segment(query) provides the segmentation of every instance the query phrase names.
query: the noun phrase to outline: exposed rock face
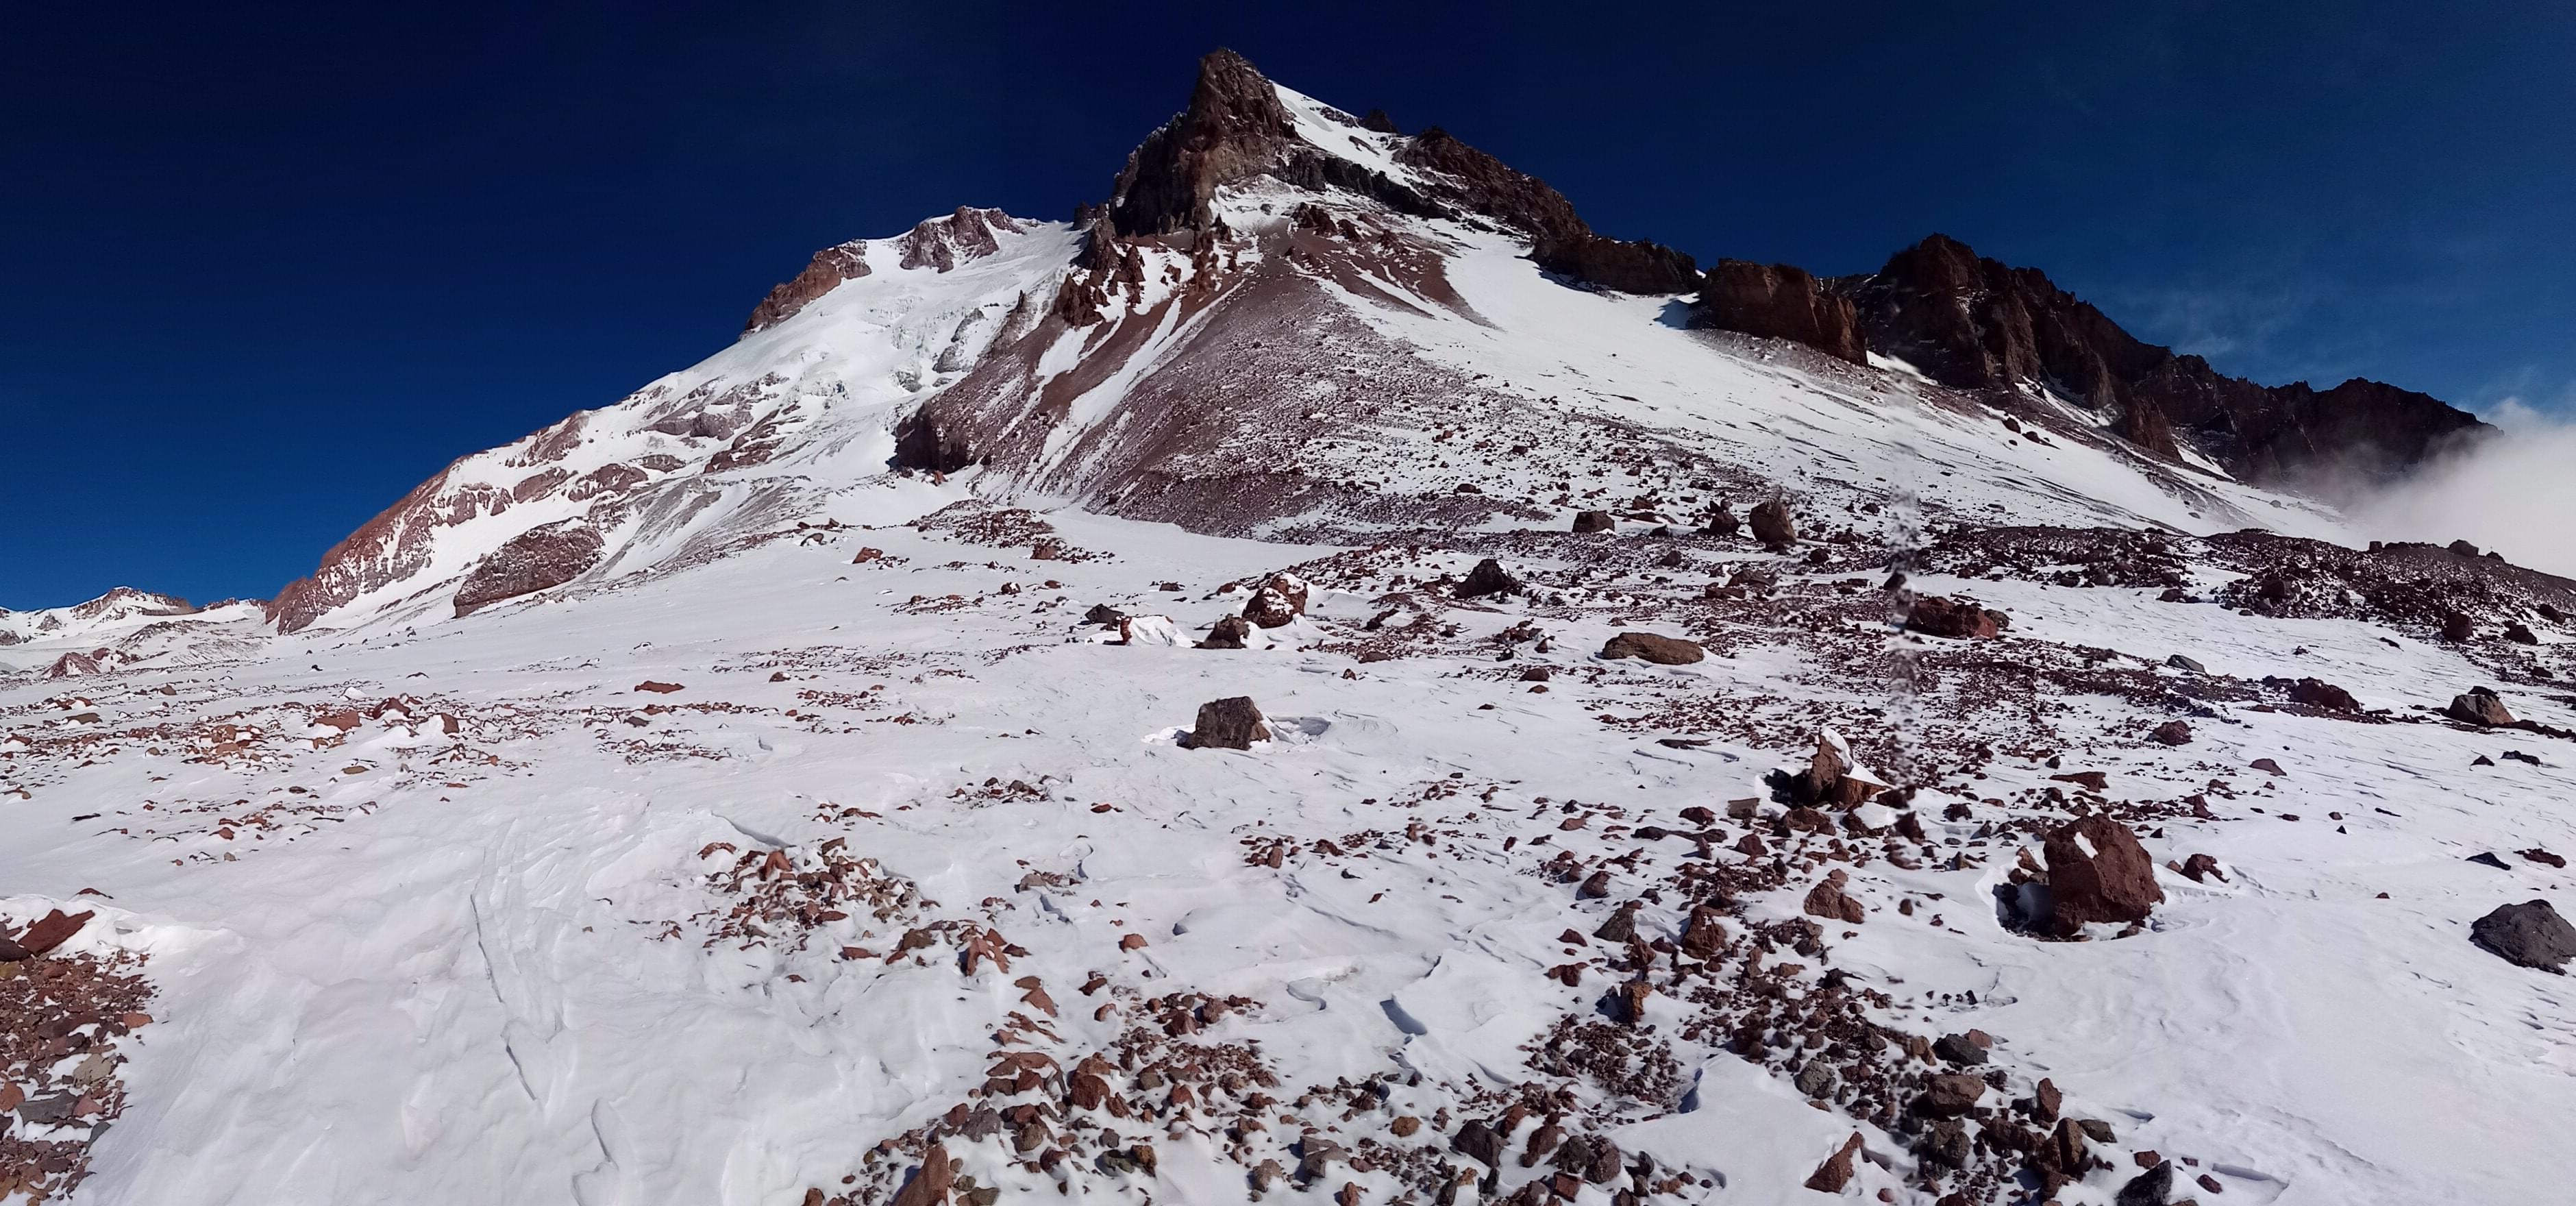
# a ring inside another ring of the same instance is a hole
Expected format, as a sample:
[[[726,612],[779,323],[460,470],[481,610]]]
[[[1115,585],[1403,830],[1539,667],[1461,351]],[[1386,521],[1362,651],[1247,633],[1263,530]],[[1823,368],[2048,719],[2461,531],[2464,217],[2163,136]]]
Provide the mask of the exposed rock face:
[[[2074,935],[2086,924],[2101,922],[2143,922],[2164,896],[2155,881],[2153,862],[2128,826],[2096,813],[2064,825],[2046,836],[2044,850],[2054,908],[2052,927],[2059,935]]]
[[[2523,903],[2501,906],[2473,923],[2471,937],[2477,945],[2517,965],[2561,973],[2569,960],[2576,957],[2576,926],[2572,926],[2543,898]]]
[[[1262,713],[1249,697],[1230,697],[1203,704],[1198,711],[1189,744],[1197,748],[1224,748],[1248,750],[1253,742],[1270,740],[1271,735]]]
[[[900,267],[907,269],[931,268],[941,272],[951,271],[960,263],[992,254],[999,248],[996,232],[1021,233],[1025,226],[1001,210],[959,206],[949,217],[923,220],[902,238],[899,247],[901,254]]]
[[[1701,279],[1692,256],[1653,242],[1615,240],[1587,232],[1572,238],[1535,245],[1531,258],[1547,270],[1610,289],[1639,294],[1678,294],[1700,287]]]
[[[2032,381],[2074,396],[2113,416],[2116,433],[2152,452],[2175,456],[2177,431],[2239,474],[2264,482],[2297,479],[2306,470],[2334,467],[2371,475],[2392,475],[2422,461],[2454,436],[2489,430],[2474,417],[2419,393],[2357,378],[2323,392],[2301,383],[2269,388],[2219,374],[2202,359],[2136,340],[2091,305],[2061,290],[2041,272],[1985,259],[1954,239],[1937,234],[1897,253],[1874,275],[1835,282],[1853,300],[1867,348],[1906,360],[1944,384],[1971,390],[2006,389]]]
[[[476,565],[463,581],[454,600],[455,616],[464,617],[490,604],[566,583],[597,564],[605,545],[599,532],[574,518],[537,528],[510,539]]]
[[[1606,642],[1600,654],[1605,659],[1637,658],[1659,664],[1674,665],[1695,663],[1705,659],[1704,648],[1695,642],[1643,632],[1622,632]]]
[[[745,335],[767,328],[794,315],[805,306],[843,283],[869,274],[865,241],[855,241],[820,250],[797,276],[773,288],[754,309],[744,328]]]
[[[1699,278],[1693,257],[1654,243],[1611,240],[1592,231],[1562,194],[1536,178],[1517,171],[1435,126],[1401,146],[1395,158],[1406,166],[1436,174],[1440,182],[1430,188],[1434,201],[1488,217],[1531,236],[1534,260],[1546,269],[1611,289],[1649,294],[1686,292],[1698,287]]]
[[[1693,324],[1806,344],[1858,365],[1867,361],[1852,300],[1800,268],[1784,265],[1765,265],[1742,260],[1720,259],[1706,274],[1693,315]]]
[[[1270,172],[1282,165],[1295,140],[1293,121],[1274,86],[1239,54],[1221,49],[1204,56],[1188,108],[1148,136],[1131,155],[1114,183],[1110,212],[1116,231],[1127,236],[1207,229],[1215,223],[1209,202],[1218,186]]]

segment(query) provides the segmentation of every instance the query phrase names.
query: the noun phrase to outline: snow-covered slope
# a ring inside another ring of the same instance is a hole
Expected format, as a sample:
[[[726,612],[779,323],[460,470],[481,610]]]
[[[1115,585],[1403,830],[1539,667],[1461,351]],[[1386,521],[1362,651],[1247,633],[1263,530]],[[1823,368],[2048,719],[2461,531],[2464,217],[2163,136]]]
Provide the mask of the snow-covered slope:
[[[2344,548],[2332,509],[2117,439],[2113,420],[2043,389],[1961,393],[1910,368],[1694,326],[1688,298],[1655,288],[1678,253],[1592,234],[1555,192],[1433,132],[1398,136],[1212,57],[1190,109],[1139,147],[1108,205],[1055,225],[972,208],[825,251],[760,304],[739,343],[628,398],[450,466],[268,603],[187,615],[139,593],[1,624],[0,783],[0,1202],[971,1204],[1016,1200],[1625,1206],[1860,1200],[1919,1205],[2553,1201],[2575,1176],[2576,995],[2482,917],[2566,892],[2576,745],[2576,585],[2458,547]]]

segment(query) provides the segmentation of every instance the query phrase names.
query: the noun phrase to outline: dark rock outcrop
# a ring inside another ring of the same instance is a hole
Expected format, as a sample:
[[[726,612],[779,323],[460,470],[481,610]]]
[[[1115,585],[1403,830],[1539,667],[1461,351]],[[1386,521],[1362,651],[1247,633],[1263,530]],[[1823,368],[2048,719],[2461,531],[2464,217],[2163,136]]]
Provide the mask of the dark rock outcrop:
[[[2010,267],[1938,234],[1896,253],[1876,274],[1834,282],[1852,298],[1868,350],[1904,359],[1941,383],[1968,390],[2002,390],[2035,381],[2112,415],[2116,433],[2149,451],[2173,457],[2179,433],[2241,475],[2266,483],[2297,479],[2308,472],[2333,469],[2367,476],[2391,476],[2424,461],[2455,437],[2489,430],[2474,417],[2420,393],[2357,378],[2321,392],[2302,382],[2270,388],[2217,373],[2205,360],[2135,339],[2090,304],[2068,294],[2036,269]]]
[[[1455,589],[1455,596],[1462,599],[1504,595],[1526,594],[1527,588],[1522,581],[1503,569],[1496,559],[1486,558],[1478,563]]]
[[[1157,234],[1210,228],[1215,222],[1209,203],[1217,187],[1271,171],[1281,165],[1295,139],[1293,121],[1274,86],[1240,55],[1222,48],[1204,56],[1188,108],[1152,133],[1134,150],[1114,183],[1110,214],[1116,231],[1123,235]]]
[[[1706,274],[1693,315],[1693,324],[1806,344],[1858,365],[1868,363],[1852,300],[1802,269],[1786,265],[1765,265],[1742,260],[1720,259]]]
[[[1534,244],[1531,258],[1543,269],[1613,290],[1642,294],[1679,294],[1701,287],[1701,278],[1692,256],[1654,242],[1614,240],[1587,232],[1574,237]]]
[[[564,584],[598,563],[605,545],[601,534],[579,519],[569,519],[520,533],[489,554],[467,574],[454,599],[454,614],[460,618],[495,603]]]
[[[1435,126],[1407,142],[1395,155],[1399,163],[1433,175],[1432,199],[1438,203],[1484,216],[1531,237],[1533,260],[1547,270],[1611,289],[1648,294],[1689,292],[1700,285],[1694,259],[1688,255],[1654,243],[1613,240],[1593,232],[1563,195],[1536,178],[1517,171]]]

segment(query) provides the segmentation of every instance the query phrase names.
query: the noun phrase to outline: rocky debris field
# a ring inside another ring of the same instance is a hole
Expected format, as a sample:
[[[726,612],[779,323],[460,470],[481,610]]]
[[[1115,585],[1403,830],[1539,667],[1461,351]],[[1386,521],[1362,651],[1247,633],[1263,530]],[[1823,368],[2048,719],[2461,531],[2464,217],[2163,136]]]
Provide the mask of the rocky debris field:
[[[28,1199],[126,1200],[992,1202],[1033,1192],[1113,1200],[1595,1203],[1862,1200],[1918,1204],[2542,1200],[2576,1165],[2521,1140],[2535,1119],[2576,1117],[2576,939],[2561,916],[2576,705],[2564,583],[2464,553],[2098,529],[1942,528],[1920,549],[1780,536],[1792,499],[1757,528],[1408,532],[1341,549],[1201,538],[1117,520],[954,505],[917,516],[863,515],[563,609],[508,610],[448,628],[309,637],[262,660],[11,685],[0,699],[0,801],[14,830],[0,967],[0,1175]]]

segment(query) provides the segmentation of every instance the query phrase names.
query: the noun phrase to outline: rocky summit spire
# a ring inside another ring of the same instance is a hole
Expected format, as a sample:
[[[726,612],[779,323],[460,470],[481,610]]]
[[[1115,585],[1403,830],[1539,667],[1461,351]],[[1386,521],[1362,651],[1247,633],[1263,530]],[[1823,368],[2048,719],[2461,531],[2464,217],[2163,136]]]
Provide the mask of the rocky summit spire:
[[[1148,136],[1131,154],[1115,181],[1110,211],[1115,230],[1122,235],[1153,234],[1208,227],[1214,221],[1209,202],[1218,186],[1278,169],[1296,140],[1293,121],[1274,85],[1246,60],[1231,50],[1219,49],[1204,56],[1188,108]]]

